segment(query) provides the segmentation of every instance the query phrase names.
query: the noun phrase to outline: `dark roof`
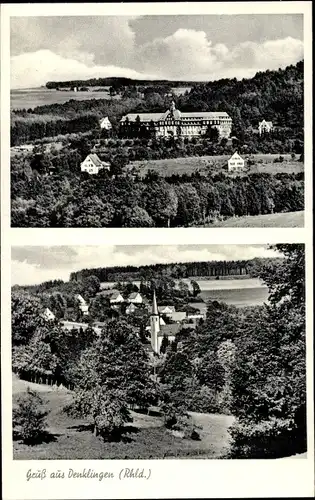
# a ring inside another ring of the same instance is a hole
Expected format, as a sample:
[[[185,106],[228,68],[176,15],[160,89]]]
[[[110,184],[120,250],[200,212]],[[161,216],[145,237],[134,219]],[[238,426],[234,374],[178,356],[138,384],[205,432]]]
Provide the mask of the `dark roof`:
[[[139,116],[141,122],[146,122],[164,120],[168,114],[168,111],[163,113],[130,113],[122,117],[121,122],[125,122],[127,118],[130,121],[135,121],[138,116]],[[180,112],[180,117],[183,118],[208,119],[231,118],[226,112]]]
[[[182,327],[180,324],[176,323],[172,324],[162,325],[158,334],[158,336],[174,336],[180,331]]]
[[[102,295],[107,296],[111,298],[114,298],[118,296],[118,295],[122,293],[118,291],[120,290],[114,289],[111,289],[107,290],[103,290],[99,292],[98,291],[98,295]]]
[[[90,155],[89,153],[89,158],[92,160],[95,165],[96,166],[101,167],[103,166],[103,162],[100,159],[97,154],[91,153]]]

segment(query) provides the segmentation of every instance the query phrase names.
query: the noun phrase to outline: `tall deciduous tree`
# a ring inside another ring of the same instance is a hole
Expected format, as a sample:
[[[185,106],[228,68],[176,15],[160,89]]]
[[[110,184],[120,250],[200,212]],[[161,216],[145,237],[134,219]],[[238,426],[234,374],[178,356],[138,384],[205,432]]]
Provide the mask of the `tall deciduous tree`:
[[[232,430],[234,441],[232,452],[234,456],[255,458],[268,456],[275,457],[297,453],[306,450],[306,377],[305,324],[305,257],[303,245],[276,245],[276,249],[284,254],[284,259],[278,263],[271,263],[261,269],[260,275],[268,285],[270,294],[268,307],[256,310],[251,318],[247,318],[247,325],[242,336],[237,343],[236,365],[232,375],[233,391],[232,411],[239,420]]]
[[[91,419],[95,428],[104,435],[115,433],[119,433],[124,423],[130,419],[128,405],[137,405],[145,407],[152,403],[154,392],[154,385],[150,375],[149,359],[140,340],[134,330],[127,322],[114,320],[108,323],[104,328],[101,335],[92,348],[88,349],[82,356],[80,365],[81,375],[75,401],[75,408],[83,415]]]

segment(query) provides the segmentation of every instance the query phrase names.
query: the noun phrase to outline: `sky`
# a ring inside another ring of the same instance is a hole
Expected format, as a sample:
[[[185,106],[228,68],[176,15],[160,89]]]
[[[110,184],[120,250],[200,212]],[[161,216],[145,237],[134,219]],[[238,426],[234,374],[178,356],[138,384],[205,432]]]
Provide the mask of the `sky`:
[[[146,245],[108,246],[13,246],[11,253],[11,284],[26,285],[38,284],[48,280],[59,279],[68,280],[71,272],[87,268],[133,265],[138,266],[159,263],[187,262],[219,260],[240,260],[258,257],[273,257],[279,254],[273,250],[269,249],[267,245],[161,245],[157,246]]]
[[[11,89],[38,87],[52,80],[59,81],[114,76],[137,78],[160,78],[173,80],[208,81],[226,77],[249,78],[259,71],[279,69],[303,59],[303,14],[250,14],[248,15],[114,16],[11,17]]]

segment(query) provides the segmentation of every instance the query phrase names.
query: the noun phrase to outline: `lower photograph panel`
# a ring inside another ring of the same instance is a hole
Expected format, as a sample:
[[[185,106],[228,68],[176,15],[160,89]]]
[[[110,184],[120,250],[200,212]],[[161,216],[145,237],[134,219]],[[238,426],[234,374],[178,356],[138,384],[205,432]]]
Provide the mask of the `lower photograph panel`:
[[[11,252],[12,294],[12,343],[13,443],[14,459],[30,460],[49,459],[216,459],[306,457],[306,354],[305,331],[305,250],[302,244],[261,245],[91,246],[15,246]]]

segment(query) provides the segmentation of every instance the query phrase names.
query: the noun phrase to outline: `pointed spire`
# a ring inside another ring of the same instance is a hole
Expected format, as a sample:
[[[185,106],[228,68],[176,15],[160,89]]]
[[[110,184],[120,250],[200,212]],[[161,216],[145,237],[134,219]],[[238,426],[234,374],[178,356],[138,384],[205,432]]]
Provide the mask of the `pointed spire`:
[[[158,315],[158,311],[156,298],[155,289],[153,293],[152,311],[152,315]]]

